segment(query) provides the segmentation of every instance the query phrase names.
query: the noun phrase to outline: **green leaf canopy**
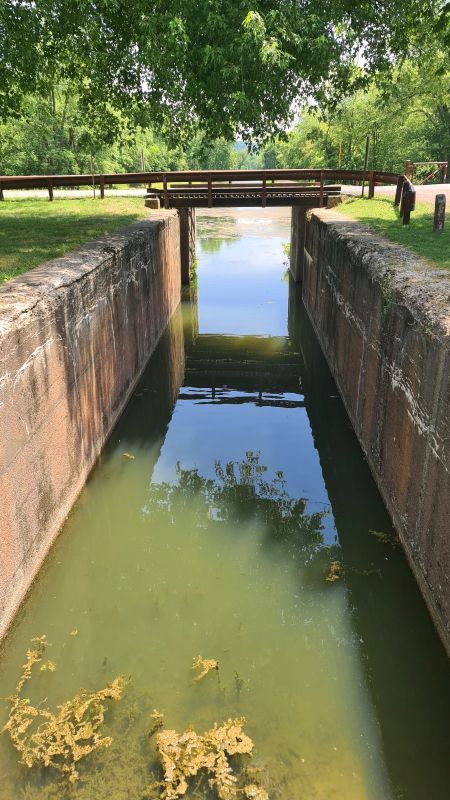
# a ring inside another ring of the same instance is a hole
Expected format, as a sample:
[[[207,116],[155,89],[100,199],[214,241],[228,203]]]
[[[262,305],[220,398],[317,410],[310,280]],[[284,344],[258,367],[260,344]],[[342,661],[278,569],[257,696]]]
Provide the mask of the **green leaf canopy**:
[[[211,138],[240,136],[246,141],[260,142],[284,130],[292,119],[296,105],[310,98],[336,97],[377,72],[390,68],[396,56],[406,54],[413,36],[426,34],[443,9],[438,0],[331,0],[127,0],[0,0],[0,115],[4,118],[20,111],[23,97],[28,93],[46,93],[61,81],[72,83],[84,110],[97,120],[103,118],[105,127],[112,125],[117,110],[133,120],[170,132],[172,139],[198,125]],[[355,58],[360,66],[355,72]]]

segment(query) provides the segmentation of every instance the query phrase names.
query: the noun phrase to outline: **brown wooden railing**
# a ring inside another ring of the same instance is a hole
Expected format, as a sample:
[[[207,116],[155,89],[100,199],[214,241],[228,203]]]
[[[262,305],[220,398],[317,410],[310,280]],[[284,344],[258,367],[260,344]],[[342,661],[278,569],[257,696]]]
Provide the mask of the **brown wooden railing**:
[[[311,205],[323,205],[329,196],[339,194],[342,187],[330,184],[337,181],[341,184],[368,184],[368,197],[373,198],[376,186],[396,184],[396,191],[394,203],[398,207],[404,193],[404,188],[410,185],[407,176],[397,173],[374,171],[335,169],[267,169],[263,170],[211,170],[159,171],[127,173],[57,175],[0,176],[0,200],[4,200],[4,191],[18,189],[46,189],[50,200],[54,200],[54,188],[99,187],[101,199],[105,197],[105,185],[143,185],[158,194],[165,208],[178,205],[173,199],[176,191],[179,206],[188,205],[189,191],[194,199],[197,191],[197,202],[192,204],[212,206],[216,196],[218,205],[225,205],[226,198],[230,197],[230,205],[237,205],[239,197],[248,196],[247,205],[256,205],[256,197],[264,208],[267,203],[289,205],[292,198],[292,204],[299,203],[307,204],[308,197],[319,200]],[[182,203],[183,192],[187,201]],[[405,202],[411,202],[409,197]]]
[[[166,189],[172,184],[186,183],[190,184],[200,182],[211,186],[215,183],[230,182],[228,183],[255,181],[261,182],[262,189],[268,185],[287,180],[297,182],[312,180],[322,186],[331,181],[358,183],[368,180],[369,190],[369,197],[373,196],[375,185],[396,184],[400,176],[396,173],[356,170],[328,169],[269,169],[265,170],[218,170],[210,171],[196,170],[184,171],[120,173],[103,174],[56,175],[0,176],[0,190],[25,189],[46,189],[52,201],[54,188],[68,188],[86,186],[99,186],[100,196],[104,197],[105,184],[127,185],[140,184],[151,186],[161,182]]]

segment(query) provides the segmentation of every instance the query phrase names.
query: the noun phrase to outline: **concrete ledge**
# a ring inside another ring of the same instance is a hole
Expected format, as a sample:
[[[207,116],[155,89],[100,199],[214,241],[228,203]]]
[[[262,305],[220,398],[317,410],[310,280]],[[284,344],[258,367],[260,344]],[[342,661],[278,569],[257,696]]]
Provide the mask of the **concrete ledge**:
[[[160,212],[147,221],[137,223],[39,267],[0,288],[0,638],[4,633],[74,502],[160,336],[180,300],[181,289],[178,215],[174,212]]]
[[[433,269],[416,255],[374,234],[371,230],[332,211],[319,210],[313,213],[307,227],[302,294],[304,302],[372,471],[385,501],[441,637],[450,655],[450,273],[444,269]]]

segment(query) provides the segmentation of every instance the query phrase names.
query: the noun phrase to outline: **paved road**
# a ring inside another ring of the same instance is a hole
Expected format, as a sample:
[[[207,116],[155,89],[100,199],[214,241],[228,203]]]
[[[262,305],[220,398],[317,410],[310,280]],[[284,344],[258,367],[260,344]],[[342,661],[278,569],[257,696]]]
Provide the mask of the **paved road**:
[[[436,194],[445,194],[447,199],[447,203],[450,204],[450,184],[437,184],[421,186],[416,186],[416,200],[434,205]],[[375,188],[375,197],[386,196],[391,197],[395,196],[396,186],[380,186]],[[343,186],[343,192],[347,194],[356,195],[361,195],[361,186]],[[367,196],[367,186],[365,192]]]
[[[29,190],[4,190],[5,199],[20,199],[44,198],[48,200],[48,191],[45,189],[33,189]],[[54,189],[54,195],[55,199],[60,198],[78,198],[93,197],[93,193],[92,189],[75,190],[71,189]],[[105,196],[117,197],[124,196],[144,196],[147,191],[143,188],[114,189],[110,190],[105,188]],[[96,189],[96,198],[100,199],[100,192],[98,186]]]

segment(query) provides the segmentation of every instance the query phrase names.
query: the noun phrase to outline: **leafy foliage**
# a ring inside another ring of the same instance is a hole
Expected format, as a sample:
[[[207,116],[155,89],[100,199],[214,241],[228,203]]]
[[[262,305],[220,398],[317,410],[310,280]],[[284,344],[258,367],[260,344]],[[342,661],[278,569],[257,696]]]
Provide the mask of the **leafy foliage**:
[[[0,7],[0,114],[4,117],[18,113],[25,95],[34,92],[48,97],[51,87],[69,80],[78,94],[81,107],[92,125],[116,134],[119,114],[146,126],[150,122],[159,130],[167,129],[174,141],[198,126],[212,139],[240,135],[247,141],[260,141],[283,131],[293,116],[295,104],[309,97],[333,100],[351,87],[363,84],[373,73],[391,70],[394,56],[406,55],[420,30],[421,37],[444,36],[442,6],[438,0],[382,0],[378,3],[337,0],[333,3],[281,0],[198,0],[157,0],[150,5],[144,0],[4,0]],[[357,55],[362,65],[355,73],[354,63]]]
[[[403,171],[406,158],[413,161],[450,160],[450,74],[448,56],[442,49],[425,45],[416,51],[416,58],[397,65],[389,77],[353,94],[339,103],[335,109],[321,114],[304,112],[298,124],[284,140],[279,139],[264,152],[265,167],[340,167],[348,169],[363,168],[366,135],[370,138],[369,169]]]

